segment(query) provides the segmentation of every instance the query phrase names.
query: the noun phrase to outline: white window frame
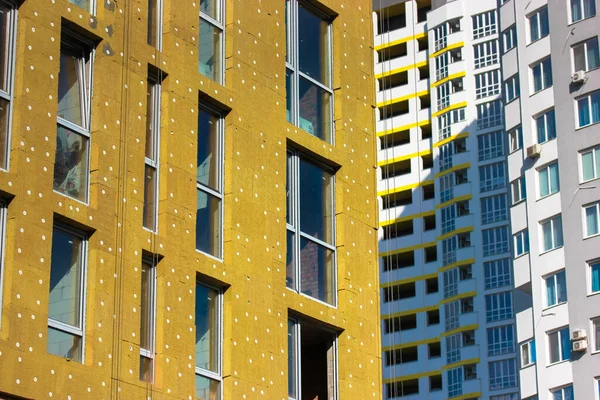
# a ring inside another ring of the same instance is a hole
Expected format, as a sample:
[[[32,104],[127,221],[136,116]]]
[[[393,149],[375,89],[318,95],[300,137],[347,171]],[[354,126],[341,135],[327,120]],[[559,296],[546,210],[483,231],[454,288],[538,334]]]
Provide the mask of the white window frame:
[[[580,182],[582,183],[591,181],[600,178],[600,146],[595,147],[584,150],[579,152],[579,162]],[[585,180],[584,168],[583,157],[588,154],[590,154],[592,158],[592,178]]]
[[[561,214],[559,214],[540,222],[540,254],[542,254],[554,250],[563,246],[564,244],[562,218]],[[551,239],[550,248],[545,248],[544,237],[544,230],[548,227],[551,231]],[[558,228],[560,228],[560,237],[555,237],[555,233]]]
[[[568,301],[568,296],[565,291],[565,298],[562,302],[559,298],[558,288],[559,284],[559,276],[561,276],[565,279],[562,283],[566,291],[566,273],[565,269],[562,269],[544,277],[544,308],[548,308],[563,304]],[[554,293],[555,303],[551,304],[548,303],[548,283],[549,281],[553,282],[554,286]]]
[[[600,338],[597,334],[596,326],[599,326],[600,330],[600,316],[590,318],[590,349],[592,354],[600,353]],[[600,384],[600,382],[597,382],[597,385]],[[597,388],[600,389],[600,386]]]
[[[463,381],[463,370],[461,366],[457,368],[451,369],[447,371],[448,381],[448,396],[451,397],[459,396],[463,393],[463,389],[462,385]]]
[[[497,17],[496,10],[491,10],[483,13],[472,16],[473,32],[473,40],[478,39],[487,36],[492,35],[497,33]]]
[[[449,29],[448,28],[448,24],[449,23],[445,22],[432,29],[434,32],[434,53],[446,47],[447,45],[447,37]]]
[[[536,170],[537,179],[538,187],[538,199],[542,199],[550,196],[559,192],[560,192],[560,186],[558,166],[558,161],[554,161]],[[551,181],[552,182],[551,176],[553,169],[551,167],[556,166],[555,170],[557,175],[558,188],[557,186],[554,192],[552,189]],[[542,186],[542,174],[545,170],[548,190],[548,194],[542,194],[541,190]]]
[[[514,239],[514,248],[515,254],[514,259],[524,255],[529,253],[530,249],[529,242],[528,228],[518,232],[513,235]],[[518,253],[518,245],[520,242],[522,246],[523,252]]]
[[[549,400],[553,400],[555,398],[554,394],[558,392],[560,392],[561,399],[566,399],[567,397],[565,390],[566,389],[570,387],[573,393],[574,389],[572,384],[569,384],[559,388],[554,388],[550,390],[551,395],[552,399]],[[571,397],[573,399],[574,397],[575,396]]]
[[[223,290],[198,279],[197,278],[194,289],[195,291],[198,285],[204,286],[216,291],[218,297],[216,301],[217,307],[217,326],[215,327],[218,331],[216,336],[218,340],[217,347],[218,351],[217,358],[217,368],[218,372],[207,370],[196,365],[196,360],[194,360],[194,370],[195,376],[199,376],[219,382],[219,399],[223,399],[223,379],[222,375],[223,369],[223,345],[224,341],[223,304]],[[194,333],[195,331],[195,325],[194,327]]]
[[[554,108],[552,108],[533,117],[534,125],[534,132],[536,139],[536,143],[542,144],[555,139],[557,135],[556,130],[556,116]],[[544,137],[540,139],[539,127],[540,129],[540,123],[544,129],[543,132]],[[550,118],[552,118],[553,125],[550,122]],[[552,126],[554,131],[550,130]]]
[[[465,107],[457,109],[451,110],[437,117],[439,141],[451,136],[451,126],[459,122],[465,121],[466,117],[466,111]]]
[[[571,24],[588,19],[595,16],[597,12],[595,8],[595,0],[570,0],[570,1],[567,8],[568,12],[569,20]],[[582,18],[575,20],[573,19],[572,6],[573,2],[578,2],[580,7],[581,11]],[[585,2],[588,1],[593,5],[594,5],[594,13],[589,15],[585,15]]]
[[[150,275],[148,278],[149,286],[149,299],[150,309],[147,311],[149,316],[150,326],[148,327],[150,340],[150,344],[148,349],[144,348],[140,345],[140,357],[150,359],[152,363],[152,367],[151,380],[148,382],[153,382],[155,377],[155,368],[156,336],[156,330],[157,280],[157,264],[158,258],[154,256],[144,256],[142,259],[142,263],[150,266],[148,271]],[[140,328],[140,342],[141,340],[141,326]]]
[[[517,44],[516,24],[514,24],[508,28],[502,33],[503,41],[503,52],[506,53],[513,48],[515,48]]]
[[[506,104],[507,104],[520,97],[519,75],[515,74],[507,79],[505,82],[505,90],[506,96],[505,100]]]
[[[217,17],[216,19],[209,15],[204,13],[201,9],[199,11],[198,22],[202,21],[209,24],[213,28],[220,30],[220,47],[219,51],[220,63],[220,70],[215,72],[215,82],[221,85],[225,85],[225,39],[225,5],[224,0],[215,0]],[[202,76],[206,76],[207,80],[211,78],[199,72]],[[200,40],[197,38],[198,47],[200,44]],[[161,6],[161,15],[162,13],[162,4]],[[197,46],[196,51],[199,51]],[[199,27],[197,31],[200,31]],[[198,72],[199,70],[199,64],[198,66]],[[161,45],[162,47],[162,40]]]
[[[531,361],[536,358],[535,349],[535,339],[531,339],[524,342],[520,345],[521,363],[521,367],[522,369],[530,366],[536,364],[536,361]],[[527,354],[528,360],[530,362],[525,362],[524,354]]]
[[[480,201],[481,205],[481,221],[482,225],[485,225],[498,222],[508,220],[508,202],[506,194],[502,193],[502,194],[495,195],[486,197],[482,197]]]
[[[476,91],[476,98],[479,99],[500,94],[501,93],[500,70],[495,69],[490,71],[489,71],[475,75]]]
[[[489,164],[479,167],[480,184],[479,185],[480,193],[484,193],[504,188],[506,187],[506,168],[504,162],[497,162],[495,163]]]
[[[482,230],[483,258],[510,252],[510,234],[508,225],[501,226]]]
[[[478,160],[483,161],[495,158],[502,157],[504,154],[505,145],[504,144],[504,131],[495,131],[487,133],[478,135]]]
[[[451,86],[451,82],[449,81],[440,85],[436,88],[437,102],[437,111],[442,110],[450,105],[450,94],[452,94]]]
[[[453,199],[453,189],[455,185],[455,177],[454,172],[447,174],[440,177],[440,203],[444,203],[448,201]]]
[[[526,192],[525,175],[523,175],[511,182],[511,198],[513,206],[521,202],[525,201],[527,197]],[[517,192],[519,196],[517,199],[515,196]]]
[[[519,150],[523,148],[523,143],[522,130],[521,126],[518,126],[508,131],[509,141],[509,154]]]
[[[552,67],[551,57],[547,57],[530,65],[531,96],[553,86]],[[538,90],[535,87],[535,78],[536,76],[535,71],[539,66],[541,86]],[[551,81],[547,84],[544,79],[545,73],[547,72],[546,69],[550,69],[550,79]]]
[[[514,353],[515,349],[515,332],[513,324],[499,326],[488,328],[486,332],[487,348],[487,352],[488,356],[497,356],[510,353]]]
[[[498,40],[494,39],[489,41],[478,44],[474,46],[474,69],[477,69],[492,65],[499,64],[499,45]]]
[[[514,318],[512,291],[507,291],[487,295],[486,294],[485,299],[486,320],[488,323],[502,321]]]
[[[598,66],[591,68],[590,66],[589,53],[589,49],[590,43],[595,42],[596,46],[596,50],[600,55],[600,45],[598,35],[590,38],[576,44],[571,47],[571,56],[572,72],[576,72],[580,70],[576,67],[575,62],[575,51],[579,48],[583,48],[584,61],[585,65],[583,70],[587,72],[600,68],[600,63],[598,63]]]
[[[503,125],[503,111],[504,106],[502,100],[498,99],[490,102],[479,104],[477,106],[477,130],[483,130],[494,127]]]
[[[455,228],[455,222],[457,214],[456,211],[456,206],[457,205],[453,204],[445,207],[440,210],[441,216],[441,233],[444,234],[453,231]]]
[[[512,358],[489,362],[489,390],[497,390],[511,388],[517,386],[517,378],[518,370],[516,364],[516,359]]]
[[[582,210],[583,226],[584,231],[583,233],[584,239],[587,238],[594,237],[600,235],[600,203],[596,202],[582,206]],[[598,232],[592,234],[588,234],[587,217],[586,219],[587,209],[594,209],[598,226]]]
[[[86,233],[60,222],[54,222],[53,231],[58,230],[77,237],[81,240],[81,245],[79,249],[80,262],[78,267],[80,268],[80,285],[78,318],[80,323],[77,327],[48,317],[48,327],[70,335],[80,337],[81,339],[81,364],[85,364],[85,347],[86,337],[85,333],[86,313],[86,300],[87,288],[86,288],[88,264],[88,241],[89,237]]]
[[[493,289],[512,285],[512,269],[509,257],[492,261],[484,262],[485,289]]]
[[[496,395],[490,396],[490,400],[519,400],[518,393],[506,393],[508,394]],[[507,0],[502,0],[505,1]],[[533,399],[528,399],[531,400]]]
[[[301,120],[298,93],[299,95],[300,78],[306,79],[311,83],[330,94],[329,106],[330,110],[329,132],[323,132],[327,142],[334,145],[335,141],[334,91],[333,88],[334,72],[333,31],[331,18],[313,7],[305,0],[290,0],[287,9],[288,14],[287,33],[288,42],[286,47],[290,57],[286,62],[286,71],[289,71],[291,75],[291,87],[290,93],[291,99],[290,114],[290,122],[300,128],[304,130]],[[299,40],[299,28],[298,13],[299,3],[328,23],[328,30],[329,58],[328,63],[329,74],[328,79],[330,86],[320,82],[316,79],[300,71]]]
[[[6,237],[6,229],[7,209],[7,205],[4,200],[0,200],[0,329],[2,325],[2,312],[4,280],[5,268],[5,262]]]
[[[149,3],[153,1],[156,5],[157,12],[155,24],[156,24],[156,44],[152,45],[149,41],[150,31],[149,33],[150,27],[150,23],[148,20],[148,45],[155,47],[158,51],[162,51],[162,44],[163,22],[163,15],[164,5],[163,0],[148,0]]]
[[[12,120],[14,93],[14,81],[15,71],[16,49],[18,11],[16,5],[11,1],[5,0],[1,0],[0,3],[10,9],[7,17],[8,25],[4,30],[7,34],[6,41],[7,47],[5,56],[6,60],[6,90],[0,89],[0,98],[8,102],[6,129],[6,133],[5,148],[0,148],[0,152],[4,153],[4,165],[0,164],[0,170],[8,171],[10,163],[10,156],[12,124]]]
[[[594,122],[592,108],[592,96],[600,96],[600,91],[594,91],[575,99],[575,112],[576,128],[579,129],[590,126],[600,123],[600,118]],[[579,115],[580,115],[579,106],[580,102],[585,100],[586,101],[589,114],[588,113],[590,123],[581,126]]]
[[[450,64],[449,57],[449,51],[446,52],[434,58],[434,62],[436,77],[436,81],[446,78],[448,75],[448,65]]]
[[[600,294],[600,288],[596,291],[593,290],[593,285],[592,270],[594,265],[599,265],[599,269],[600,267],[600,259],[595,259],[590,261],[586,262],[586,268],[587,284],[586,282],[588,296],[589,295],[591,295]]]
[[[559,328],[546,332],[546,338],[548,345],[546,346],[547,350],[547,358],[548,362],[547,366],[553,365],[569,360],[567,359],[562,359],[563,355],[562,348],[562,339],[561,341],[562,334],[561,332],[566,329],[570,341],[570,330],[569,326],[564,326]],[[551,354],[550,345],[550,338],[549,340],[551,334],[557,334],[558,340],[558,348],[559,360],[554,362],[550,362],[550,352]],[[571,345],[570,342],[569,340],[569,345]]]
[[[527,16],[527,20],[528,26],[527,32],[529,43],[530,44],[542,39],[550,34],[549,33],[543,36],[541,20],[541,13],[545,11],[548,16],[548,8],[546,4],[535,11],[531,14]],[[532,21],[533,17],[537,19],[537,36],[534,40],[532,33]],[[549,17],[548,19],[548,30],[550,30]]]
[[[57,115],[57,124],[66,129],[73,131],[78,134],[87,138],[88,147],[87,152],[88,157],[87,164],[87,185],[83,199],[78,199],[67,194],[54,190],[55,193],[89,205],[90,180],[91,170],[90,166],[92,142],[91,131],[91,104],[93,97],[93,68],[95,56],[95,45],[77,34],[63,27],[61,31],[61,47],[65,44],[69,47],[78,49],[81,53],[81,57],[78,58],[78,76],[83,84],[81,96],[82,102],[81,106],[82,110],[82,124],[81,126]]]
[[[160,138],[161,116],[161,100],[162,88],[160,80],[148,79],[147,84],[151,93],[147,100],[152,102],[152,116],[147,115],[146,118],[151,118],[151,136],[153,153],[151,157],[145,156],[145,168],[150,168],[154,170],[155,181],[154,190],[154,214],[152,217],[152,226],[145,226],[143,223],[143,228],[152,232],[158,233],[158,218],[160,185]],[[144,209],[143,213],[145,216],[145,209],[146,205],[144,202]],[[144,178],[144,186],[147,181]],[[145,194],[146,188],[143,189]]]

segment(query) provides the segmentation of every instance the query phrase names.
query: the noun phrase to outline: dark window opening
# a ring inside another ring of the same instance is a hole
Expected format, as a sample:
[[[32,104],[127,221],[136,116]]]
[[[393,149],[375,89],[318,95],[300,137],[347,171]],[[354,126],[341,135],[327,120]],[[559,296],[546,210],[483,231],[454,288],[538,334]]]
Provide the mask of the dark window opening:
[[[434,246],[426,247],[424,248],[425,258],[425,263],[428,263],[437,261],[437,248],[434,244]]]
[[[465,280],[472,279],[472,265],[469,264],[469,265],[460,266],[459,269],[459,274],[460,280]]]
[[[427,139],[432,137],[432,131],[431,126],[432,125],[428,124],[420,127],[421,134],[421,138],[422,140]]]
[[[467,170],[465,169],[461,169],[463,170],[456,171],[455,174],[456,185],[458,185],[463,184],[468,182],[468,177]]]
[[[429,216],[423,217],[423,223],[424,229],[425,231],[434,230],[436,227],[436,219],[435,215],[433,215]]]
[[[381,137],[380,140],[382,150],[410,143],[410,130],[405,130],[403,131],[395,132],[395,133]]]
[[[434,186],[434,184],[427,184],[429,185],[424,185],[422,186],[423,196],[423,200],[427,200],[434,199],[435,195]]]
[[[474,307],[473,298],[471,297],[469,298],[461,299],[460,302],[461,314],[470,313],[474,311]]]
[[[382,173],[382,179],[389,179],[398,176],[409,174],[411,173],[411,160],[409,159],[385,165],[381,167]]]
[[[414,258],[414,251],[410,251],[383,257],[383,267],[384,271],[390,271],[408,267],[414,266],[415,263]]]
[[[406,56],[407,54],[407,42],[383,48],[377,51],[379,63],[384,62],[394,59]]]
[[[437,293],[439,290],[438,278],[436,277],[434,278],[426,279],[425,284],[426,282],[426,294]]]
[[[429,70],[429,66],[427,65],[418,68],[419,76],[419,80],[422,80],[429,79],[430,75]]]
[[[440,316],[439,309],[435,309],[437,310],[433,310],[427,311],[427,321],[428,325],[436,325],[440,323]]]
[[[442,390],[442,375],[435,375],[429,377],[430,389],[430,391],[433,391]]]
[[[385,361],[387,366],[396,365],[411,362],[418,361],[418,350],[417,346],[413,346],[415,347],[410,347],[401,349],[397,349],[385,352]]]
[[[315,325],[304,322],[301,322],[300,337],[301,380],[300,385],[303,398],[312,399],[324,399],[331,398],[335,389],[335,334],[328,330],[323,329]]]
[[[427,36],[417,39],[418,51],[419,52],[428,50],[428,37]]]
[[[475,334],[474,330],[470,330],[462,333],[462,341],[463,347],[472,346],[470,345],[475,345]]]
[[[399,206],[412,204],[412,189],[408,189],[403,191],[387,195],[382,196],[383,204],[383,209],[387,209]]]
[[[406,11],[404,2],[399,4],[395,5],[376,11],[377,15],[377,30],[378,34],[386,33],[389,32],[406,27]]]
[[[384,331],[386,334],[398,332],[407,330],[416,329],[417,325],[417,317],[415,313],[410,315],[396,317],[384,320]]]
[[[408,395],[415,394],[419,393],[418,379],[412,379],[399,382],[386,383],[387,399],[395,398],[401,398]]]
[[[427,13],[432,10],[431,9],[431,0],[417,0],[417,21],[418,23],[425,22],[427,18]]]
[[[408,85],[408,72],[404,71],[396,74],[388,75],[378,79],[379,91],[381,91],[401,86]]]
[[[469,215],[470,211],[469,204],[469,202],[470,201],[467,200],[456,203],[457,213],[457,217]]]
[[[460,248],[464,248],[471,247],[470,233],[466,232],[468,233],[463,233],[458,235],[458,247]]]
[[[441,343],[439,342],[435,342],[433,343],[429,343],[428,346],[428,350],[429,358],[434,358],[441,357]]]
[[[389,302],[407,298],[416,297],[415,282],[403,284],[383,288],[384,302]]]
[[[430,95],[428,94],[419,97],[420,106],[420,110],[422,110],[430,108],[431,104]]]
[[[422,169],[424,170],[431,169],[433,166],[433,155],[429,154],[421,157],[422,163]]]
[[[384,239],[385,240],[410,235],[414,233],[413,219],[408,221],[405,221],[396,223],[389,225],[383,227]]]
[[[402,101],[383,106],[378,108],[379,112],[379,116],[380,120],[383,120],[399,116],[408,114],[410,110],[409,106],[409,102],[407,99],[406,101]]]
[[[472,380],[477,379],[477,375],[476,364],[469,364],[464,366],[464,380]]]

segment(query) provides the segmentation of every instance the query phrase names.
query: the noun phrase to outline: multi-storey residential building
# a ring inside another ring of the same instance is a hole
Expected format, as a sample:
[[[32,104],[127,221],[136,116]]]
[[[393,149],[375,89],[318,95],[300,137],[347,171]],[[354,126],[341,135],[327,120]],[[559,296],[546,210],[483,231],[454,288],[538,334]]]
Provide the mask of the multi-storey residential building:
[[[506,129],[509,135],[508,178],[511,183],[511,208],[512,232],[515,248],[514,272],[517,339],[520,349],[520,393],[522,399],[600,399],[600,245],[598,222],[600,155],[600,54],[598,48],[599,23],[597,11],[600,4],[597,0],[537,1],[528,2],[505,0],[499,9],[503,46],[502,58],[505,99]]]
[[[380,399],[381,379],[378,287],[375,128],[373,113],[371,4],[366,0],[175,1],[1,0],[0,5],[2,55],[0,81],[0,399],[152,399]]]
[[[500,35],[496,1],[418,1],[374,2],[376,29],[375,36],[380,177],[378,191],[380,198],[380,259],[384,397],[390,399],[413,395],[417,398],[444,399],[516,399],[518,395],[518,374],[513,306],[513,290],[506,152],[500,62]]]

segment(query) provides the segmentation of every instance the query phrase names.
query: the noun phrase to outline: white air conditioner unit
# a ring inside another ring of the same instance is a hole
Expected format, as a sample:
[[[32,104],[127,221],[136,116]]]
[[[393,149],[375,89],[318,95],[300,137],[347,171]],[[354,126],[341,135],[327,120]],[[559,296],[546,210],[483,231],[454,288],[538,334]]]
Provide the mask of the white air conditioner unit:
[[[527,150],[527,157],[531,158],[535,158],[539,157],[541,153],[542,147],[540,144],[535,144],[533,145],[528,147]]]
[[[584,329],[576,329],[578,330],[573,330],[572,335],[572,340],[576,341],[579,340],[584,339],[587,337],[586,332]]]
[[[572,82],[575,83],[582,83],[586,80],[585,71],[581,70],[576,72],[575,72],[572,77]]]
[[[576,352],[581,351],[585,351],[587,348],[587,340],[583,339],[575,341],[572,344],[572,350]]]

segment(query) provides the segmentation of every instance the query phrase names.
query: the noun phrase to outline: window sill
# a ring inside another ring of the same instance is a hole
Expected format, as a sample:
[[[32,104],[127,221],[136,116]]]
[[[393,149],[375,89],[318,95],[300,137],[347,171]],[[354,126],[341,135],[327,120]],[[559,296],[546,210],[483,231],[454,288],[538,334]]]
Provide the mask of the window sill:
[[[559,306],[567,304],[567,301],[565,301],[549,306],[547,306],[541,309],[542,313],[551,309],[559,307]]]
[[[595,122],[582,126],[577,126],[575,130],[577,131],[580,130],[596,125],[600,124],[600,121],[596,122]]]
[[[536,365],[536,363],[532,363],[522,366],[521,367],[522,370]]]
[[[201,250],[197,249],[195,249],[196,253],[201,254],[210,258],[221,263],[225,263],[223,259],[205,252]]]
[[[596,296],[600,295],[600,291],[596,292],[592,292],[587,294],[587,297]]]
[[[600,236],[600,231],[599,233],[588,236],[584,236],[583,239],[584,240],[590,239],[593,238]]]
[[[547,143],[552,142],[554,140],[556,140],[556,136],[553,138],[549,139],[542,142],[536,143],[542,145],[543,145]]]
[[[546,35],[535,40],[536,41],[531,41],[528,43],[527,43],[526,47],[528,47],[542,40],[547,37],[549,37],[549,33],[548,35]]]
[[[568,27],[576,24],[580,22],[588,20],[593,18],[597,15],[595,14],[590,16],[589,16],[576,21],[573,21],[567,24]]]
[[[551,249],[543,251],[539,253],[539,256],[546,255],[544,254],[550,253],[556,250],[560,249],[564,247],[564,245],[562,245]]]
[[[514,102],[521,97],[519,96],[517,96],[513,98],[512,99],[505,102],[504,104],[505,108],[508,104],[510,104]]]
[[[530,94],[529,97],[531,98],[535,96],[540,93],[544,92],[544,91],[553,87],[553,85],[550,85]]]
[[[315,302],[331,308],[333,309],[337,309],[337,301],[335,305],[330,304],[318,299],[305,294],[286,286],[286,289],[298,295]]]
[[[546,368],[549,368],[560,364],[567,363],[571,361],[570,359],[565,359],[567,360],[563,360],[546,365]]]
[[[600,179],[600,176],[598,176],[598,177],[583,181],[582,181],[578,184],[581,185],[587,184]]]
[[[517,255],[513,258],[515,260],[520,258],[524,256],[529,254],[529,250],[528,252]]]
[[[55,190],[52,191],[57,194],[66,198],[67,199],[75,201],[83,205],[88,206],[90,205],[84,201],[68,195],[62,192]],[[88,191],[89,193],[89,189],[88,187]]]
[[[552,196],[560,193],[560,190],[557,191],[553,193],[551,193],[542,197],[537,198],[536,201],[537,202],[541,201],[542,200],[546,199]]]
[[[526,198],[522,198],[524,199],[521,199],[515,202],[510,206],[513,207],[517,205],[525,202]]]

